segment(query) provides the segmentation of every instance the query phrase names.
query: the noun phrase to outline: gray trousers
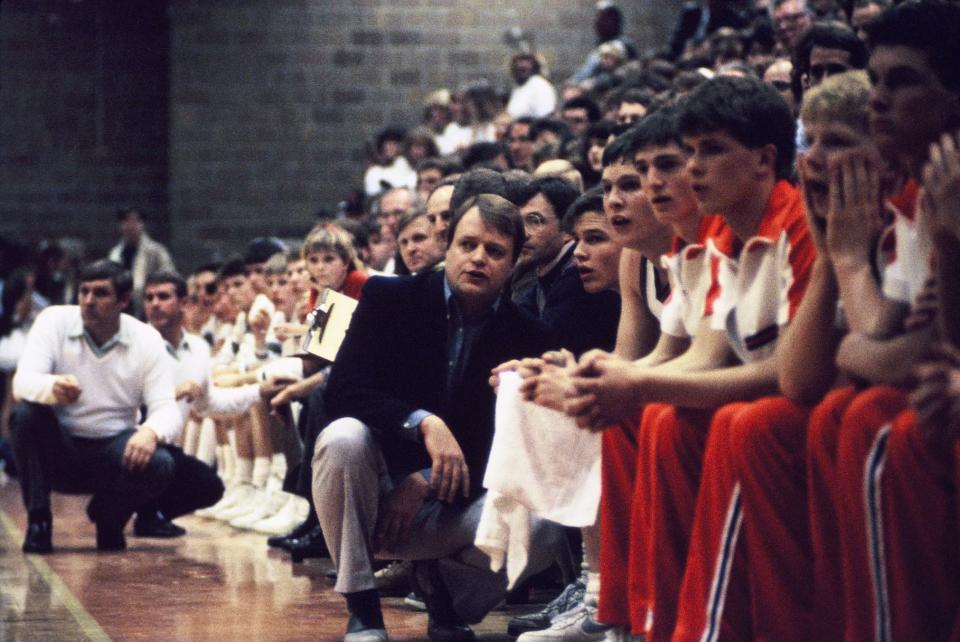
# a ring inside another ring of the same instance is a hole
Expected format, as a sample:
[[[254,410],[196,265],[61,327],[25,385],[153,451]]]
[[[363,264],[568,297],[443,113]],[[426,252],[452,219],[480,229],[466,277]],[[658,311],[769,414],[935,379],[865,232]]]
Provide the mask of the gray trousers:
[[[374,588],[372,539],[375,532],[381,503],[393,488],[381,450],[368,427],[356,418],[342,418],[331,423],[322,431],[315,447],[313,463],[313,496],[322,531],[338,574],[335,590],[341,593],[351,593]],[[505,572],[491,572],[489,558],[473,544],[484,501],[482,496],[466,506],[452,506],[434,499],[427,500],[415,519],[411,532],[393,551],[377,551],[378,556],[390,559],[417,560],[439,560],[439,571],[459,616],[468,622],[478,622],[505,596],[507,583]],[[530,557],[523,576],[529,576],[545,569],[557,558],[557,552],[564,544],[562,527],[546,520],[537,520],[532,524]]]

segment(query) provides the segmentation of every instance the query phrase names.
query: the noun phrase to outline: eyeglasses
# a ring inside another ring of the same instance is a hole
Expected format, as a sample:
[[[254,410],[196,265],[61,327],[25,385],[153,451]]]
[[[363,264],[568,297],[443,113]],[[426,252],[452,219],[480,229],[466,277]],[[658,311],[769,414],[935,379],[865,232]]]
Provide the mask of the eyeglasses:
[[[539,229],[545,226],[548,221],[546,217],[538,213],[532,212],[523,215],[522,220],[525,227],[533,229]]]
[[[769,82],[776,90],[781,92],[786,91],[791,89],[791,82],[784,80],[774,80]]]
[[[808,12],[793,12],[795,13],[783,14],[775,17],[774,21],[777,25],[786,24],[795,24],[800,22],[808,17]]]

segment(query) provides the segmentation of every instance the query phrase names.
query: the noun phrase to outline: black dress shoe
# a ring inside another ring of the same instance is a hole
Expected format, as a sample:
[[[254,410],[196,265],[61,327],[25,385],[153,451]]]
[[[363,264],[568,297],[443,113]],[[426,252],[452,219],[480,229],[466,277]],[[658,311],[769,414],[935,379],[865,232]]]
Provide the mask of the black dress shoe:
[[[138,513],[134,521],[133,531],[135,536],[141,537],[162,538],[173,538],[182,536],[186,534],[186,530],[165,517],[163,513],[159,511],[154,511],[146,513]]]
[[[308,518],[291,532],[284,535],[279,535],[268,537],[267,542],[269,547],[278,548],[289,550],[291,542],[307,535],[317,524],[316,520],[312,520]]]
[[[438,560],[415,561],[413,577],[416,590],[423,598],[429,616],[427,633],[430,640],[434,642],[471,642],[476,639],[473,631],[458,614],[453,606],[452,599],[439,571]]]
[[[126,549],[126,542],[123,531],[131,512],[112,509],[106,505],[99,495],[94,495],[87,507],[86,511],[89,518],[96,526],[96,542],[98,551],[121,551]]]
[[[122,551],[126,549],[126,542],[123,530],[123,525],[105,522],[96,522],[96,542],[98,550],[107,552]]]
[[[53,552],[52,541],[52,522],[47,520],[29,523],[27,529],[24,541],[22,547],[23,552],[28,553],[46,554]]]
[[[431,617],[428,621],[428,626],[427,631],[430,642],[473,642],[476,638],[474,633],[468,625],[464,624],[441,623],[435,620]]]
[[[308,534],[300,538],[291,541],[287,549],[290,553],[293,562],[298,563],[309,558],[321,558],[329,556],[329,552],[324,539],[322,531],[319,525],[313,528]]]

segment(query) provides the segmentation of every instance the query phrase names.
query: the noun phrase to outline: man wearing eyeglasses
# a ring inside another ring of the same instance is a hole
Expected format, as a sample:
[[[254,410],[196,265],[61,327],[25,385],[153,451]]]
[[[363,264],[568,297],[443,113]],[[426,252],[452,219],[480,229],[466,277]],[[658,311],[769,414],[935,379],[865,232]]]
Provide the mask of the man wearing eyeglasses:
[[[806,0],[772,0],[771,5],[772,9],[771,13],[779,48],[784,54],[789,54],[795,49],[800,37],[811,25],[813,21],[813,14]]]
[[[520,212],[526,235],[518,263],[518,269],[529,268],[536,276],[531,285],[519,292],[514,292],[514,301],[522,308],[539,318],[552,332],[559,345],[579,354],[587,349],[609,345],[619,311],[619,298],[586,293],[573,260],[575,243],[566,232],[562,224],[563,216],[581,193],[561,177],[545,176],[534,180],[522,192],[517,200],[521,203]],[[514,287],[520,286],[515,280]]]

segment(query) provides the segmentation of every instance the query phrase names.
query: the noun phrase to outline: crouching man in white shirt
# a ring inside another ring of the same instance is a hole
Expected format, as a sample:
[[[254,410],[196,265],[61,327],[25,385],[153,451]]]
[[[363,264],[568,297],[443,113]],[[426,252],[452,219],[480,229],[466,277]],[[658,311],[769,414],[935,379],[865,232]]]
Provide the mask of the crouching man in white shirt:
[[[97,529],[98,550],[123,550],[126,545],[123,530],[135,508],[161,496],[176,471],[174,457],[162,444],[172,443],[182,426],[182,417],[176,404],[173,365],[158,331],[121,312],[129,302],[132,286],[131,274],[118,264],[104,259],[86,266],[79,275],[79,306],[51,306],[40,314],[31,330],[13,382],[14,398],[19,401],[10,416],[14,450],[21,476],[23,502],[28,512],[28,527],[23,546],[24,553],[48,553],[52,551],[51,489],[67,493],[94,494],[86,510]],[[145,420],[138,425],[140,406],[146,406]]]

